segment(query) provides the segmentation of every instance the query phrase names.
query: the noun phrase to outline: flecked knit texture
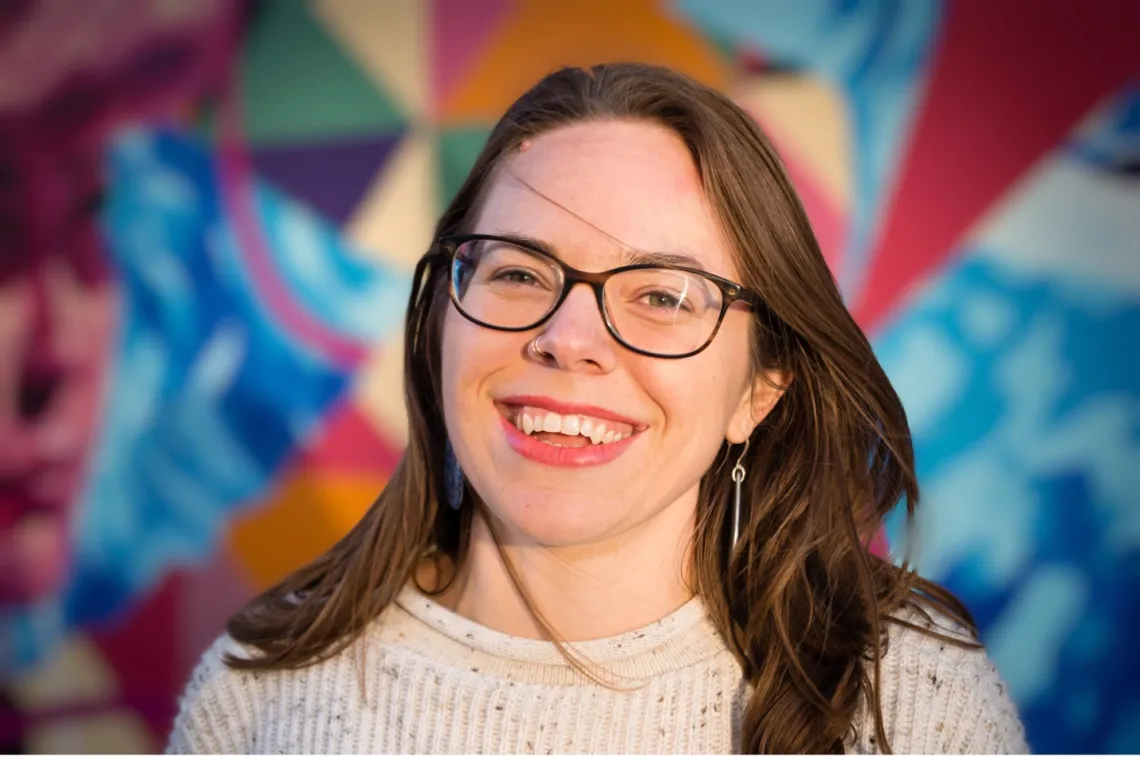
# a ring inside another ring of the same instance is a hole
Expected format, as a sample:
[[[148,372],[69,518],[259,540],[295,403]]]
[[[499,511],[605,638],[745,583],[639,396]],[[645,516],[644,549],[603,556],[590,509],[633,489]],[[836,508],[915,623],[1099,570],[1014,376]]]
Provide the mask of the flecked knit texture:
[[[669,616],[642,629],[608,639],[574,644],[580,656],[610,673],[626,677],[623,691],[593,683],[574,670],[551,643],[508,636],[465,619],[409,588],[360,639],[334,657],[299,671],[235,672],[223,663],[224,653],[251,654],[224,635],[207,651],[186,687],[167,753],[729,753],[738,750],[741,715],[750,692],[736,661],[707,618],[701,601],[694,599]],[[882,668],[882,701],[887,734],[894,753],[1027,753],[1022,725],[1002,680],[983,651],[962,648],[893,624]],[[873,719],[864,710],[856,720],[856,737],[847,746],[847,752],[876,753]],[[941,629],[961,633],[946,617],[934,616]]]

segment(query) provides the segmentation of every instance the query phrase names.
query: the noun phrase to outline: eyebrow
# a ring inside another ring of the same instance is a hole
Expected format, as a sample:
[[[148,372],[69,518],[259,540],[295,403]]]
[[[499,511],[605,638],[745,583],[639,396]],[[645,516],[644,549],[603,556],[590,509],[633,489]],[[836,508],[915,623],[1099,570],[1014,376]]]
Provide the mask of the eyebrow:
[[[623,258],[622,267],[632,265],[648,265],[677,268],[687,268],[707,272],[705,265],[695,257],[683,253],[643,251],[623,247],[622,252]],[[537,249],[550,256],[565,262],[564,258],[553,244],[525,234],[504,231],[493,234],[506,241]]]

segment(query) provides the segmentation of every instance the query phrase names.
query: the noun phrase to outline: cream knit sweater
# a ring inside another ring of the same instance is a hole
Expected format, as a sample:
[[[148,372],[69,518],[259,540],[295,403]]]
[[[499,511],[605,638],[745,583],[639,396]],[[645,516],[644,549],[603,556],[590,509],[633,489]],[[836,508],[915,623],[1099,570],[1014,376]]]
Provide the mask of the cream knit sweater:
[[[649,627],[615,637],[573,645],[583,656],[609,672],[641,681],[635,689],[620,691],[590,683],[569,666],[551,643],[507,636],[459,616],[416,591],[408,588],[361,639],[330,660],[295,672],[237,672],[222,662],[225,651],[249,654],[224,636],[205,654],[187,687],[168,747],[168,753],[729,753],[737,750],[741,714],[749,691],[737,663],[706,617],[702,603],[695,599]],[[894,625],[884,661],[882,699],[887,733],[894,753],[1027,753],[1022,726],[999,674],[982,651],[964,649]],[[864,713],[856,721],[857,738],[848,744],[848,752],[876,752],[873,720]],[[939,626],[956,631],[947,619],[938,618]]]

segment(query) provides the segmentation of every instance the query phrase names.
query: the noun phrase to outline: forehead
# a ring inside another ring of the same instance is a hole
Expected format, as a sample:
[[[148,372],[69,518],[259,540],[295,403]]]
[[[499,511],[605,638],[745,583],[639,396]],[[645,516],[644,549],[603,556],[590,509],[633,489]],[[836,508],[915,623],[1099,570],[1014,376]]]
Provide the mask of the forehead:
[[[588,269],[603,269],[621,265],[629,251],[674,253],[694,257],[709,271],[734,279],[737,268],[687,147],[673,132],[656,124],[607,120],[564,127],[537,137],[527,149],[506,156],[487,194],[474,230],[480,233],[522,233],[552,244],[571,264]]]

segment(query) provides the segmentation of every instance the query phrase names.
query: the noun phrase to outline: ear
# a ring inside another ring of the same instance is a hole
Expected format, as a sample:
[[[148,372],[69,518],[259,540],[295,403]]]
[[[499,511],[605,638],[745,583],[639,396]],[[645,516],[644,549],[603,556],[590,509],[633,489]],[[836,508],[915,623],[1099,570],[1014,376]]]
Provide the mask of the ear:
[[[737,407],[731,415],[725,437],[730,444],[742,444],[750,437],[756,426],[762,422],[782,396],[792,379],[776,371],[768,371],[757,375],[743,393]]]

